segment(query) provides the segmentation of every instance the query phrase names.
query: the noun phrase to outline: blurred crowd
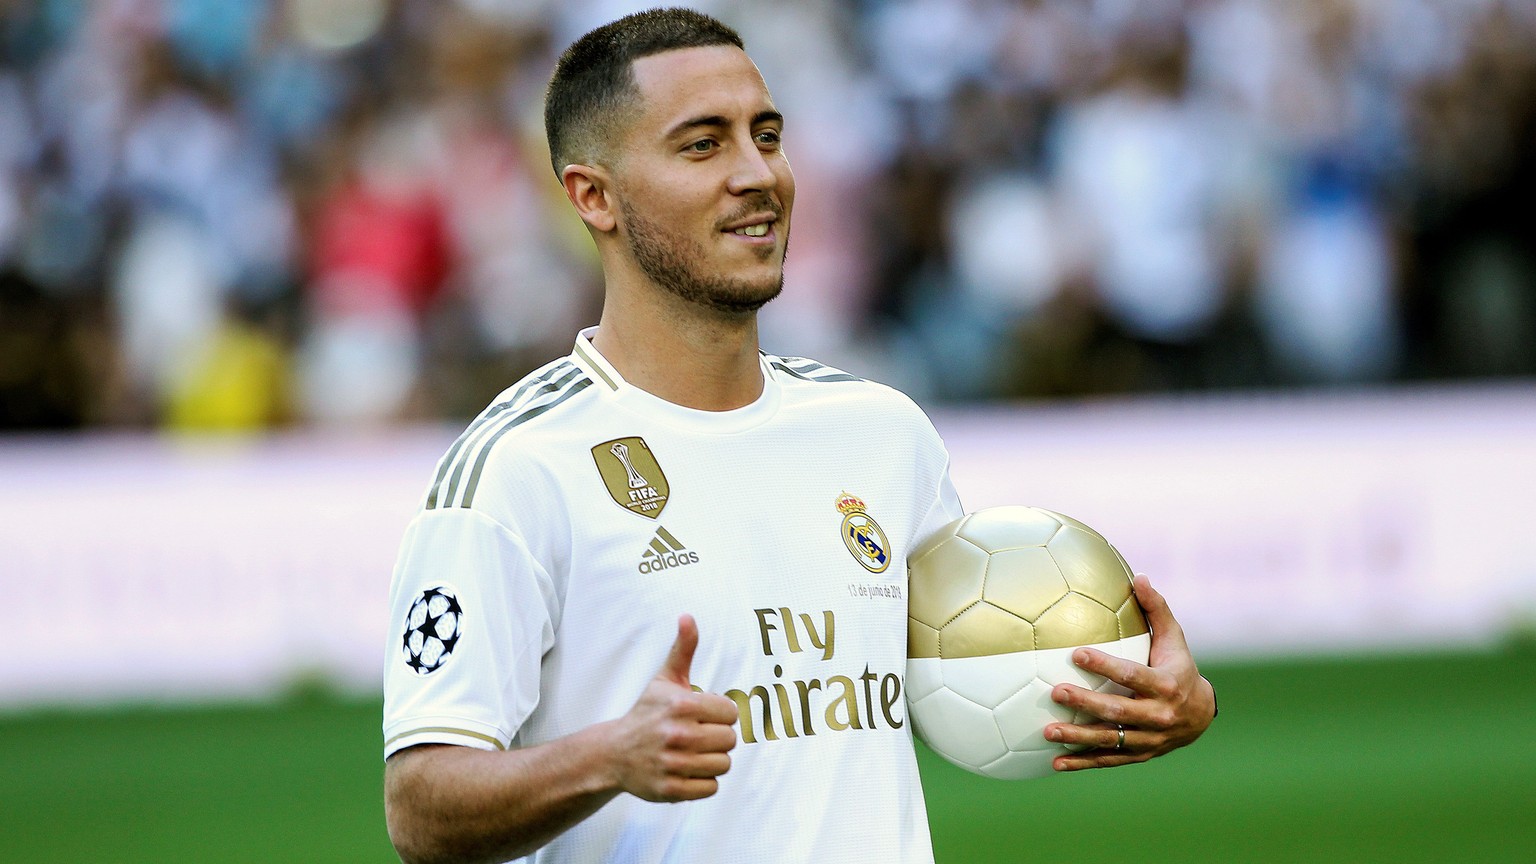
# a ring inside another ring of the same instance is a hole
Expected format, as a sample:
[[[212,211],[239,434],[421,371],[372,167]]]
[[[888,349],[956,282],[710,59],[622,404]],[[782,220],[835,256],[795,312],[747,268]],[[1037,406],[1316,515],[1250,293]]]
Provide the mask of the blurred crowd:
[[[1402,380],[1536,375],[1536,233],[1519,214],[1536,192],[1536,2],[1525,0],[800,0],[692,2],[740,29],[789,120],[785,140],[800,186],[785,294],[763,312],[765,348],[820,358],[934,401],[1031,398],[1118,392],[1359,385]],[[520,374],[568,350],[574,329],[596,321],[602,290],[593,250],[546,163],[541,96],[558,51],[586,29],[650,3],[598,0],[0,0],[0,430],[112,426],[247,430],[294,424],[353,426],[469,416]]]

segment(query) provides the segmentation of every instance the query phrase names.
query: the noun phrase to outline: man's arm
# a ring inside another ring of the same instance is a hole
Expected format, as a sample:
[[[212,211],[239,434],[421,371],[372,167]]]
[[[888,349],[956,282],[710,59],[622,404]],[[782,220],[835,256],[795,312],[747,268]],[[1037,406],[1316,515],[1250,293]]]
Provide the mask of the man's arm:
[[[593,813],[621,792],[652,801],[682,801],[709,797],[718,789],[718,777],[729,769],[738,714],[735,702],[723,696],[691,690],[688,673],[699,636],[693,617],[685,615],[678,621],[678,635],[663,666],[627,714],[544,744],[500,753],[450,745],[421,745],[400,751],[386,761],[385,784],[386,821],[396,850],[407,864],[446,862],[500,862],[529,854]]]
[[[1132,697],[1101,693],[1068,684],[1058,685],[1052,692],[1053,701],[1107,721],[1094,725],[1049,724],[1044,731],[1048,740],[1097,748],[1053,760],[1057,772],[1106,767],[1146,761],[1195,741],[1215,719],[1216,703],[1213,687],[1199,673],[1181,628],[1165,601],[1144,575],[1135,577],[1135,593],[1153,634],[1147,666],[1084,647],[1072,653],[1074,662],[1081,668],[1104,676],[1133,691]]]

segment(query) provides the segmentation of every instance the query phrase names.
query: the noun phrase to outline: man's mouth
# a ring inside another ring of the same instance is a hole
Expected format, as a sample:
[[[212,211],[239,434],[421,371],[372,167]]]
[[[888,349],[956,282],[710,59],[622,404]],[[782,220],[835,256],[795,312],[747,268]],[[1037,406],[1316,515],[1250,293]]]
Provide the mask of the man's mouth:
[[[783,216],[782,208],[772,201],[758,201],[743,207],[737,212],[718,223],[721,231],[746,238],[765,238],[774,232],[775,225]]]

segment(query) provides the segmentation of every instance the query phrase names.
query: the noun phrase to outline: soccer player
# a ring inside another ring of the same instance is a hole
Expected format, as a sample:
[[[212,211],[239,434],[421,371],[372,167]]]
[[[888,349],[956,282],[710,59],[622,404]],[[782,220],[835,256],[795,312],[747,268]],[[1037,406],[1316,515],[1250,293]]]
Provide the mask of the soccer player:
[[[385,683],[386,811],[391,838],[405,861],[663,862],[851,861],[932,862],[932,850],[902,689],[906,642],[905,555],[929,533],[961,515],[942,443],[924,414],[902,394],[810,360],[760,352],[755,312],[779,293],[796,189],[784,146],[785,123],[736,33],[695,11],[659,10],[627,17],[586,34],[563,54],[547,91],[546,122],[554,169],[600,251],[607,291],[598,327],[579,333],[573,351],[503,392],[443,457],[401,550],[392,585],[392,632]],[[1109,722],[1051,727],[1056,739],[1095,748],[1057,761],[1061,771],[1138,762],[1194,741],[1214,716],[1214,698],[1160,597],[1141,579],[1136,589],[1156,632],[1148,667],[1085,650],[1079,664],[1131,687],[1136,699],[1059,686],[1054,698]]]

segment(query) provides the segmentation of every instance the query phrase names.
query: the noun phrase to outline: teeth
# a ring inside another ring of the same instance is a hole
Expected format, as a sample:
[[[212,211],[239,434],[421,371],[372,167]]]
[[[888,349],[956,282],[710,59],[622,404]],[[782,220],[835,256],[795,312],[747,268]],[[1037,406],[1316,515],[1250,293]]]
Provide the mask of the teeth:
[[[761,224],[735,229],[733,233],[744,236],[757,237],[765,236],[769,227],[766,222]]]

